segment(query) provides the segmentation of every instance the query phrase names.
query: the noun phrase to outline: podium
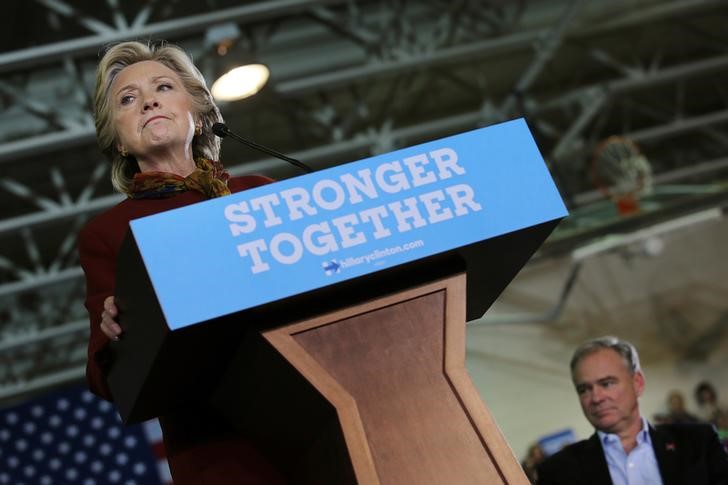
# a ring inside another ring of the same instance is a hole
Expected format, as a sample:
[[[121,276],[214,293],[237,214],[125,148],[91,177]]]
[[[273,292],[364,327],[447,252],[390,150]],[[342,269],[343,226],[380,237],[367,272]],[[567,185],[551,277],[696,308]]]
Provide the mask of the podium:
[[[481,316],[563,217],[567,214],[523,120],[517,120],[133,221],[119,257],[117,301],[126,338],[112,344],[114,362],[108,381],[123,421],[129,423],[163,415],[187,403],[210,402],[240,431],[255,441],[294,484],[528,483],[518,462],[465,370],[465,322]],[[181,242],[211,255],[196,275],[170,274],[169,263],[179,259],[169,242]],[[491,164],[509,162],[511,171],[493,171]],[[483,147],[496,155],[485,164]],[[491,174],[506,185],[494,189]]]

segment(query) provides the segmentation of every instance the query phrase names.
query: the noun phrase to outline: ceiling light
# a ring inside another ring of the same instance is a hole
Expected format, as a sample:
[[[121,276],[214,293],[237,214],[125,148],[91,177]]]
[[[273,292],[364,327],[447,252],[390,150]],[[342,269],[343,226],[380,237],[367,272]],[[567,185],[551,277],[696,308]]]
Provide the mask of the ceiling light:
[[[242,46],[240,31],[237,25],[233,23],[226,23],[209,28],[205,37],[205,43],[211,54],[207,59],[211,62],[209,74],[213,74],[211,78],[223,73],[212,83],[211,92],[216,101],[234,101],[249,97],[259,92],[268,81],[270,74],[269,69],[263,64],[259,63],[251,52]]]
[[[214,98],[219,101],[231,101],[243,99],[253,95],[260,91],[267,81],[269,77],[269,70],[265,65],[257,63],[252,63],[233,68],[221,76],[212,84],[211,91]]]

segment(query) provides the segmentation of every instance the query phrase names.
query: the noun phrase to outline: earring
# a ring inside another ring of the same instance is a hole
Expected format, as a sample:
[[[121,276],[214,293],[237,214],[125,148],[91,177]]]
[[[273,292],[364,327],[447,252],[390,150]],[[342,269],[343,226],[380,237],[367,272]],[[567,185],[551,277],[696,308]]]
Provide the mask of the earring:
[[[120,150],[120,155],[124,158],[128,157],[128,153],[125,147],[121,147]]]
[[[202,130],[201,126],[196,126],[195,129],[195,135],[198,136],[202,134]]]

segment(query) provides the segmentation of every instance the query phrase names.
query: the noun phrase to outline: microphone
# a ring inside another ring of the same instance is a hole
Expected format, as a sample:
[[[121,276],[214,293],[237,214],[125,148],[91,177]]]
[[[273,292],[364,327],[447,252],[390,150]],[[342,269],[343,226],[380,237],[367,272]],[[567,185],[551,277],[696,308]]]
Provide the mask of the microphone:
[[[287,156],[269,148],[244,138],[231,131],[225,123],[213,123],[212,130],[215,135],[221,138],[229,136],[241,143],[247,146],[260,151],[277,158],[285,161],[294,165],[308,173],[314,172],[311,168],[302,162]]]

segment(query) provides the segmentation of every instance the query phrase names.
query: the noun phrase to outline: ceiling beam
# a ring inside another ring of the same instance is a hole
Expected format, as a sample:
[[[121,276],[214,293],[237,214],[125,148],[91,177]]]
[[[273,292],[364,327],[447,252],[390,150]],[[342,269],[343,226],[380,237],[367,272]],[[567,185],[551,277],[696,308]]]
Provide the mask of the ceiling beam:
[[[268,0],[251,4],[165,21],[139,26],[134,26],[127,30],[118,30],[111,33],[99,34],[0,54],[0,73],[38,67],[39,65],[57,62],[65,56],[74,57],[97,54],[102,47],[108,44],[135,38],[178,38],[185,35],[203,32],[209,27],[222,23],[236,21],[250,23],[287,15],[298,14],[314,6],[344,3],[344,0]]]

